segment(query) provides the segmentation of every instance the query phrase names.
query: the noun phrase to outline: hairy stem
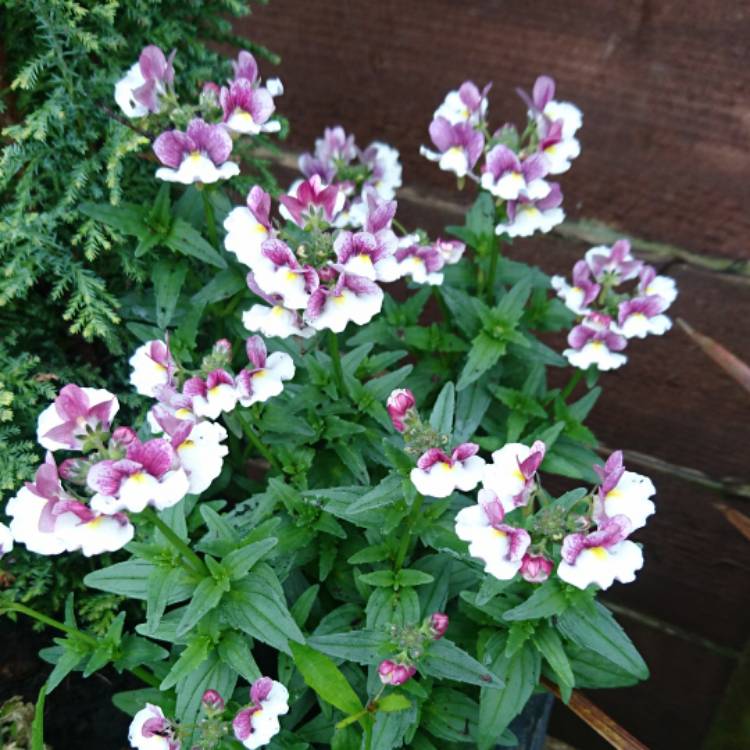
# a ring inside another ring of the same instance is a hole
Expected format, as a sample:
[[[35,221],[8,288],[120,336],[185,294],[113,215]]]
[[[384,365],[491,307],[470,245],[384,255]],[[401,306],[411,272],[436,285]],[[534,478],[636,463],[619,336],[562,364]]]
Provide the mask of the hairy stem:
[[[244,434],[262,457],[265,458],[274,469],[281,473],[282,469],[281,465],[271,452],[262,442],[250,424],[243,424]]]

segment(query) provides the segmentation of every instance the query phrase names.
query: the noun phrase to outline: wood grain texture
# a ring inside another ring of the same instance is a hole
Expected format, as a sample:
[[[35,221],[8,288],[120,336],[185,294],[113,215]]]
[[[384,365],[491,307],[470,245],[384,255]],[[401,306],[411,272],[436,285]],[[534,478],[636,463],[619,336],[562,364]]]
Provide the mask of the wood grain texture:
[[[452,196],[453,180],[418,155],[419,144],[426,142],[429,119],[447,90],[465,79],[494,82],[490,107],[493,125],[524,118],[524,107],[514,93],[515,86],[530,87],[537,74],[545,71],[557,78],[559,96],[576,102],[585,113],[582,156],[562,179],[566,209],[571,217],[597,217],[650,239],[665,239],[698,252],[750,258],[750,214],[745,208],[750,170],[750,8],[737,0],[645,0],[630,3],[596,0],[568,3],[516,0],[422,0],[418,2],[347,0],[284,0],[256,10],[251,17],[239,22],[236,29],[280,53],[283,62],[277,71],[287,88],[279,107],[292,120],[291,146],[298,150],[308,149],[325,126],[341,122],[363,144],[374,138],[390,141],[403,152],[405,182]]]

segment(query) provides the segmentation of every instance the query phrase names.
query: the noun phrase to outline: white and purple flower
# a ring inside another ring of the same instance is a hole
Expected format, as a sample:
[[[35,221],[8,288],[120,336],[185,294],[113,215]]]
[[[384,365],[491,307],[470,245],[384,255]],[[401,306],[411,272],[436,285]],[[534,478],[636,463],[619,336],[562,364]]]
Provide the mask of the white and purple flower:
[[[481,176],[481,186],[499,199],[517,201],[521,196],[534,201],[547,197],[551,189],[550,184],[543,179],[548,171],[543,157],[536,154],[521,160],[518,155],[505,145],[500,144],[495,146],[487,153]]]
[[[387,659],[381,662],[378,667],[378,675],[380,680],[383,685],[399,686],[405,683],[413,677],[417,671],[414,665],[397,662]]]
[[[416,283],[433,285],[437,286],[443,284],[444,276],[442,270],[446,263],[444,255],[436,244],[430,245],[419,245],[419,238],[415,235],[408,235],[400,241],[400,246],[396,251],[394,256],[398,264],[398,276],[403,277],[408,276]]]
[[[148,341],[148,342],[137,348],[129,361],[131,367],[130,382],[138,394],[152,397],[156,397],[158,390],[169,383],[176,366],[166,343],[158,340]]]
[[[473,125],[478,125],[486,116],[488,105],[488,94],[492,84],[488,84],[481,90],[471,81],[466,81],[457,90],[453,90],[448,93],[444,100],[434,113],[433,119],[440,117],[445,119],[452,125],[468,122]]]
[[[340,231],[336,238],[333,247],[338,262],[346,273],[354,274],[375,281],[392,282],[401,276],[398,262],[393,253],[394,248],[393,243],[382,242],[373,234],[369,232],[360,232]]]
[[[676,299],[678,295],[675,279],[665,276],[657,275],[656,269],[652,266],[644,264],[640,270],[639,277],[638,291],[641,296],[657,296],[663,299],[669,307]]]
[[[475,129],[467,122],[452,124],[443,116],[438,116],[431,122],[429,129],[430,137],[438,151],[434,151],[422,146],[419,152],[428,159],[432,161],[438,162],[440,169],[455,173],[458,178],[464,177],[471,172],[482,154],[485,142],[484,135]]]
[[[563,301],[568,309],[580,315],[584,315],[591,312],[591,306],[596,300],[601,290],[601,285],[596,283],[591,277],[591,271],[586,261],[580,260],[574,265],[572,275],[572,287],[563,276],[553,276],[550,281],[552,287]]]
[[[167,59],[159,46],[149,45],[142,50],[138,62],[131,67],[126,75],[115,84],[115,100],[122,111],[128,118],[136,118],[160,111],[160,98],[172,88],[174,77],[173,59],[176,54],[173,50]]]
[[[286,714],[289,709],[288,703],[289,693],[284,685],[267,677],[262,677],[253,683],[250,692],[250,699],[251,705],[241,710],[234,718],[232,725],[234,735],[248,750],[253,750],[269,743],[280,730],[279,716]]]
[[[365,325],[382,309],[384,293],[377,283],[358,275],[338,271],[338,276],[333,287],[320,286],[311,295],[303,317],[306,324],[317,330],[329,329],[336,333],[342,332],[350,320],[358,325]]]
[[[128,738],[131,746],[137,750],[180,750],[181,745],[177,737],[174,725],[165,716],[160,707],[147,703],[145,707],[136,713],[130,725]]]
[[[484,500],[480,491],[480,501],[463,509],[457,515],[455,521],[455,530],[458,537],[463,541],[469,542],[469,555],[483,561],[485,571],[499,580],[511,580],[521,568],[531,541],[527,531],[504,523],[505,512],[502,505],[497,498],[490,499],[486,494]]]
[[[284,306],[291,309],[306,309],[312,293],[319,287],[319,276],[312,266],[300,264],[295,254],[286,243],[278,239],[269,239],[264,242],[261,249],[261,257],[255,265],[253,274],[254,282],[268,296],[279,295],[283,301]]]
[[[279,201],[281,205],[280,212],[284,218],[291,221],[304,228],[310,219],[322,219],[329,223],[332,222],[337,213],[342,209],[345,202],[345,194],[335,185],[326,185],[321,179],[319,175],[315,174],[307,180],[300,182],[293,187],[289,194],[280,196]]]
[[[643,263],[632,255],[630,242],[625,239],[617,240],[611,247],[602,245],[593,247],[586,252],[585,259],[595,279],[600,282],[608,278],[613,285],[637,278],[642,270]]]
[[[281,125],[277,120],[269,120],[275,109],[273,97],[266,88],[254,86],[251,82],[244,78],[239,78],[231,82],[228,87],[222,87],[219,97],[219,102],[223,112],[223,121],[227,129],[233,132],[241,134],[257,135],[262,132],[279,132]]]
[[[550,191],[543,199],[531,199],[522,195],[516,200],[507,201],[507,222],[498,224],[495,230],[497,235],[505,234],[512,238],[517,237],[528,237],[539,231],[544,233],[548,232],[564,220],[565,214],[561,206],[563,198],[559,183],[549,183]]]
[[[246,346],[248,358],[252,365],[253,369],[244,369],[237,375],[237,386],[240,404],[246,407],[255,403],[264,402],[282,392],[284,387],[283,382],[292,379],[295,373],[295,367],[291,357],[286,352],[277,352],[267,355],[267,349],[261,337],[256,335],[247,339]]]
[[[638,297],[621,302],[618,307],[618,316],[616,330],[628,339],[633,338],[644,338],[648,335],[662,335],[671,329],[672,325],[670,318],[662,313],[670,306],[667,300],[660,296],[653,295],[644,297]]]
[[[224,221],[223,225],[226,232],[224,244],[227,251],[234,253],[239,261],[251,268],[255,267],[259,260],[263,243],[272,236],[272,226],[270,218],[271,202],[270,195],[259,186],[254,186],[250,191],[246,200],[246,206],[238,206],[231,210]]]
[[[189,483],[187,493],[198,495],[205,491],[220,474],[223,466],[223,459],[228,453],[228,447],[223,443],[227,438],[227,431],[222,425],[206,420],[197,423],[182,421],[175,432],[171,436],[171,444],[179,460],[180,465],[188,477]]]
[[[208,373],[206,380],[197,376],[189,379],[183,384],[183,395],[190,397],[193,411],[197,416],[214,420],[218,418],[222,412],[230,412],[235,408],[238,398],[234,379],[226,370],[218,369]]]
[[[646,476],[625,470],[622,451],[616,451],[610,455],[603,467],[596,465],[594,469],[600,477],[601,483],[596,498],[594,518],[600,525],[608,519],[619,517],[625,517],[630,525],[630,530],[634,531],[645,526],[649,516],[655,513],[655,506],[651,498],[656,492],[653,482]]]
[[[551,574],[554,567],[554,562],[544,555],[527,552],[524,556],[519,571],[520,575],[527,581],[531,583],[542,583],[548,579]]]
[[[480,502],[498,500],[506,513],[518,507],[525,506],[536,488],[536,473],[544,458],[546,447],[544,442],[537,440],[529,447],[520,443],[509,443],[492,453],[492,462],[484,466],[482,479],[483,487],[479,495]]]
[[[394,427],[397,431],[403,433],[406,429],[405,421],[408,416],[416,416],[415,401],[414,395],[410,389],[397,389],[392,391],[387,400],[386,406],[389,416]]]
[[[584,370],[593,365],[602,371],[616,369],[626,363],[627,357],[619,352],[626,348],[627,339],[614,329],[612,319],[606,314],[594,312],[587,315],[582,322],[571,330],[568,336],[569,348],[562,352],[571,365]]]
[[[198,183],[209,184],[222,179],[227,179],[239,174],[239,165],[228,160],[232,150],[232,141],[226,129],[221,124],[212,125],[197,117],[189,123],[185,132],[178,130],[167,131],[158,136],[154,143],[153,151],[164,166],[156,170],[156,177],[165,181],[186,184]]]
[[[437,448],[428,449],[418,460],[416,467],[411,470],[410,477],[413,484],[422,495],[438,498],[448,497],[457,489],[465,492],[473,490],[481,480],[486,461],[477,455],[480,446],[473,443],[462,443],[454,449],[450,455]]]

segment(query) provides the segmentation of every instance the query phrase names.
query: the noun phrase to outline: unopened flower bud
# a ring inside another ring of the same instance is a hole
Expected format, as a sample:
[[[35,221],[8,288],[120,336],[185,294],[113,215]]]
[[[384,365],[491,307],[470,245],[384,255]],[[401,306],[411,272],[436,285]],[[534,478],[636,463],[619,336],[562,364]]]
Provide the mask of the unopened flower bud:
[[[220,88],[215,82],[207,82],[203,84],[201,95],[201,101],[210,106],[218,107],[219,105]]]
[[[319,269],[318,268],[318,273],[320,281],[324,283],[335,280],[337,278],[338,272],[334,268],[329,265],[326,265]]]
[[[213,354],[223,356],[231,360],[232,352],[232,346],[230,341],[224,338],[216,341],[213,347]]]
[[[205,707],[213,711],[220,711],[224,709],[225,703],[219,692],[213,689],[207,689],[202,696],[202,702]]]
[[[533,583],[541,583],[547,580],[553,569],[553,562],[543,555],[537,555],[526,553],[523,558],[519,573],[527,581]]]
[[[378,667],[378,672],[380,679],[383,684],[389,684],[395,686],[401,685],[408,681],[416,672],[416,668],[412,665],[401,664],[388,660],[383,660]]]
[[[387,402],[387,409],[393,425],[396,430],[400,432],[404,432],[406,428],[404,421],[406,414],[415,407],[415,399],[413,393],[408,389],[396,389],[389,396]]]
[[[69,458],[61,462],[58,467],[59,476],[63,479],[78,484],[85,484],[86,477],[90,464],[86,461],[80,458]]]
[[[124,447],[129,445],[134,442],[137,438],[136,432],[131,427],[118,427],[113,432],[111,438],[112,442]]]
[[[449,623],[449,618],[447,614],[439,612],[435,612],[430,619],[430,631],[434,640],[441,639],[447,630]]]

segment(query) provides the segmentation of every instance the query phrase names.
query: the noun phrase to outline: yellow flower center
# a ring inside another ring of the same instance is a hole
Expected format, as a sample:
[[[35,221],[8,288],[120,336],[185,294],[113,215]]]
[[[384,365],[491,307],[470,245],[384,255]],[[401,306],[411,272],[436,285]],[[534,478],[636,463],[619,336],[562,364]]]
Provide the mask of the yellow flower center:
[[[191,152],[189,157],[191,161],[195,162],[199,161],[202,157],[201,152],[197,150]]]
[[[131,475],[130,479],[134,482],[138,484],[143,484],[146,480],[146,475],[142,472],[138,472],[132,475]]]
[[[267,371],[264,369],[260,369],[252,375],[253,379],[265,377],[267,375]]]
[[[175,416],[180,419],[188,418],[191,414],[190,410],[186,408],[180,408],[175,411]]]
[[[331,298],[333,302],[339,305],[344,304],[346,301],[345,295],[341,294],[342,295],[338,295]]]
[[[271,313],[275,316],[279,317],[283,314],[284,310],[283,306],[277,305],[276,305],[271,308]]]
[[[507,537],[507,533],[503,531],[496,529],[493,528],[492,531],[495,537],[500,538],[498,539],[503,539]]]
[[[607,552],[605,548],[600,546],[589,548],[589,552],[596,558],[601,561],[606,560],[607,556]]]
[[[237,110],[234,115],[240,121],[245,124],[250,125],[254,124],[253,116],[249,113],[243,110]]]

